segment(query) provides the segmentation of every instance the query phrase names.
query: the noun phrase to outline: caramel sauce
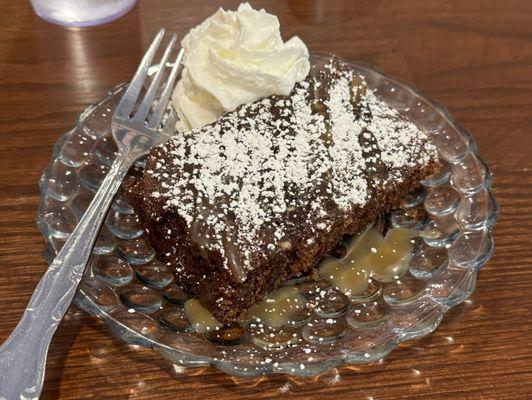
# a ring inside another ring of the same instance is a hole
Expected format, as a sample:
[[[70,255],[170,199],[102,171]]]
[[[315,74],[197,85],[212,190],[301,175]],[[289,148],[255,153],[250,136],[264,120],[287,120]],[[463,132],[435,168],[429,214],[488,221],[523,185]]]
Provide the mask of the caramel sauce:
[[[417,235],[417,231],[408,229],[390,229],[384,237],[377,228],[372,227],[348,241],[346,254],[341,258],[327,256],[320,262],[318,272],[320,276],[326,279],[343,293],[347,295],[358,295],[364,293],[368,288],[371,279],[383,282],[389,282],[399,279],[407,270],[411,256],[412,246],[412,238]],[[254,305],[247,313],[247,319],[252,319],[274,328],[289,324],[306,306],[307,301],[295,286],[284,286],[265,297],[263,301]],[[195,331],[199,333],[210,332],[219,329],[221,325],[208,310],[204,308],[197,299],[189,299],[185,304],[185,313]]]
[[[398,279],[406,272],[412,249],[412,238],[416,235],[416,231],[408,229],[390,229],[384,237],[374,226],[349,241],[345,256],[339,259],[330,256],[324,257],[319,266],[319,275],[328,280],[346,295],[357,295],[363,293],[368,287],[371,277],[381,282],[390,282]]]
[[[297,288],[293,286],[285,286],[266,296],[264,300],[254,305],[248,312],[248,319],[252,319],[271,327],[279,327],[290,323],[298,313],[306,307],[306,299],[302,296]],[[185,302],[184,309],[185,313],[195,331],[199,333],[204,333],[216,330],[222,326],[208,310],[204,308],[198,300],[194,299],[190,299]]]
[[[306,299],[302,296],[297,288],[292,286],[285,286],[268,295],[264,300],[256,304],[250,309],[249,314],[252,318],[271,327],[279,327],[287,324],[292,321],[299,311],[305,308],[306,304]]]
[[[186,315],[191,325],[197,333],[203,333],[215,330],[222,326],[207,309],[204,308],[198,300],[194,299],[190,299],[185,302],[184,309]]]

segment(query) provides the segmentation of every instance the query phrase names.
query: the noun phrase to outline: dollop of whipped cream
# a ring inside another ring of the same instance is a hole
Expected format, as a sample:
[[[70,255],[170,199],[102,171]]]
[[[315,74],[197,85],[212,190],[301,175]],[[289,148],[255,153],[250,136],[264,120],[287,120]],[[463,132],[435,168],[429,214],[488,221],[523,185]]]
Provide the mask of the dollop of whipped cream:
[[[284,43],[280,33],[280,25],[276,16],[267,13],[264,9],[256,10],[246,3],[240,5],[237,11],[226,11],[220,8],[217,12],[187,34],[181,44],[185,51],[184,64],[185,68],[173,94],[172,103],[180,118],[177,129],[183,131],[200,127],[215,120],[225,112],[233,111],[242,104],[249,103],[274,94],[288,96],[297,81],[305,80],[310,68],[308,48],[296,35]]]

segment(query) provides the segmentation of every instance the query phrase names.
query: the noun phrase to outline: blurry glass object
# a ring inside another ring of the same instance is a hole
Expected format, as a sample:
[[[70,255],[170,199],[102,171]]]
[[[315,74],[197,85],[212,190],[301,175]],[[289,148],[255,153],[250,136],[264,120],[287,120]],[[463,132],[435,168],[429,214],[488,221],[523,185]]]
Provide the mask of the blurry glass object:
[[[80,27],[97,25],[106,23],[116,19],[122,16],[132,9],[137,0],[31,0],[33,8],[36,14],[47,21],[57,24],[69,26]]]

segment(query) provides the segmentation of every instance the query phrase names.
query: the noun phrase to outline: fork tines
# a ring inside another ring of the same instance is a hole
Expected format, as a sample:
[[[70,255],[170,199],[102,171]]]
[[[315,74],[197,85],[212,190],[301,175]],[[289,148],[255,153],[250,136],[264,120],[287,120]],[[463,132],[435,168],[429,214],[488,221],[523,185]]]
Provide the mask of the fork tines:
[[[161,58],[157,71],[153,77],[140,103],[135,107],[139,100],[139,96],[143,90],[148,76],[148,72],[159,49],[161,43],[165,34],[165,29],[161,28],[146,52],[134,76],[122,98],[114,114],[114,118],[124,122],[127,121],[137,124],[147,124],[147,127],[153,129],[157,128],[164,114],[176,80],[178,71],[183,55],[183,49],[180,50],[173,63],[172,68],[164,85],[162,92],[157,101],[156,99],[167,64],[177,39],[177,35],[173,34]]]

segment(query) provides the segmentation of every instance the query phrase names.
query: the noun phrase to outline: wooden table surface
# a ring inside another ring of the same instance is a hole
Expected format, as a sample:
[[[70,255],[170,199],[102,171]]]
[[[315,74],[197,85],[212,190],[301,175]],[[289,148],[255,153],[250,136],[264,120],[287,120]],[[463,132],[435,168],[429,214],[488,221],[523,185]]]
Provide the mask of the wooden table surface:
[[[475,136],[480,154],[495,174],[493,190],[501,210],[495,231],[496,253],[479,274],[478,286],[470,300],[450,311],[437,331],[425,338],[402,345],[380,365],[344,367],[315,379],[295,379],[282,375],[249,380],[233,378],[211,368],[177,371],[151,351],[133,348],[114,339],[100,321],[72,307],[67,320],[61,324],[51,346],[43,395],[45,399],[172,399],[275,398],[285,394],[294,398],[407,399],[523,399],[532,397],[532,0],[330,0],[290,0],[282,1],[253,1],[279,16],[285,39],[297,33],[312,51],[328,51],[377,65],[381,70],[412,83],[429,96],[446,105],[459,122]],[[216,10],[212,0],[142,0],[126,17],[105,26],[72,31],[35,18],[27,1],[0,0],[0,230],[0,341],[4,340],[15,325],[33,289],[46,266],[43,257],[43,241],[34,222],[39,199],[38,178],[49,159],[54,141],[72,125],[79,111],[102,97],[110,86],[129,78],[158,27],[163,26],[182,35]],[[238,1],[222,1],[224,7],[234,9]]]

